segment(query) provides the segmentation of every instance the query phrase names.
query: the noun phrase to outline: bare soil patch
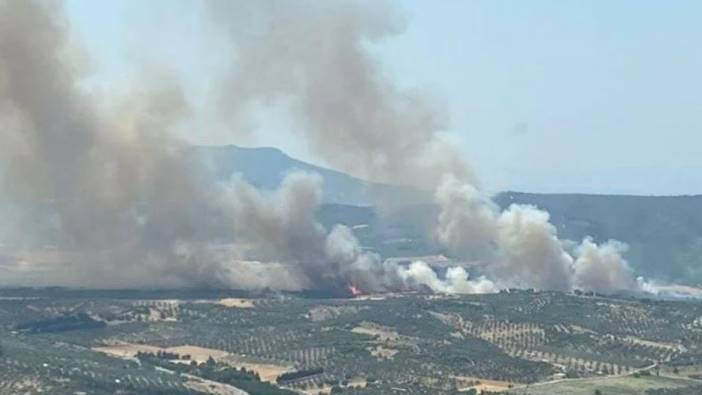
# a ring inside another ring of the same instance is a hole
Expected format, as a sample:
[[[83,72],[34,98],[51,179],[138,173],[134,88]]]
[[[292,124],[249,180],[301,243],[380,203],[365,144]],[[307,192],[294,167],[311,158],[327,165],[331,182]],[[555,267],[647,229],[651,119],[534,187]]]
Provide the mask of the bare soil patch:
[[[255,299],[233,298],[225,298],[219,300],[218,303],[219,304],[226,307],[237,308],[242,308],[246,309],[255,307]]]

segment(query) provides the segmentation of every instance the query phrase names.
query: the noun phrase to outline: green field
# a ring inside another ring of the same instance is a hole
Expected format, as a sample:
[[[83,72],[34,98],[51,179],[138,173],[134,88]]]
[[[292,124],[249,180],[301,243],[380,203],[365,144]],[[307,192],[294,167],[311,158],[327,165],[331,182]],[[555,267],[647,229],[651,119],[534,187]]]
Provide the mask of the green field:
[[[0,394],[63,395],[81,391],[97,395],[123,394],[146,395],[219,393],[206,386],[193,387],[192,375],[247,387],[258,386],[247,372],[218,371],[218,367],[250,368],[289,390],[315,394],[334,385],[348,395],[373,395],[400,392],[406,395],[455,395],[461,390],[495,381],[514,386],[513,394],[594,394],[597,388],[604,394],[642,394],[651,389],[693,386],[700,381],[646,376],[639,378],[625,376],[658,363],[662,374],[694,375],[702,362],[702,304],[698,301],[672,301],[613,297],[591,294],[510,290],[498,294],[454,296],[423,294],[392,294],[356,299],[323,299],[294,294],[245,295],[241,293],[198,290],[162,291],[117,291],[41,289],[0,289]],[[218,358],[216,367],[191,366],[191,361],[206,362],[205,350]],[[680,394],[658,393],[646,395],[700,395],[697,387]],[[570,377],[569,382],[552,382],[559,377]],[[351,382],[363,382],[366,387],[356,388]],[[136,355],[136,349],[156,356]],[[120,350],[133,350],[131,354],[119,354]]]

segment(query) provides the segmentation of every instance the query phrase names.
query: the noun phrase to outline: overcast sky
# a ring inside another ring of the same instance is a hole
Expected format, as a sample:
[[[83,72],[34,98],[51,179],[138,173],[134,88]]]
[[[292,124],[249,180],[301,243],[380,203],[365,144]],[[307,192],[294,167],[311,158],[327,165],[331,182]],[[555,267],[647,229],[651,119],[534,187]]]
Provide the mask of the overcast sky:
[[[371,47],[387,76],[395,80],[402,88],[424,90],[445,107],[451,119],[449,133],[453,134],[485,185],[494,190],[511,189],[531,191],[654,194],[702,194],[702,23],[702,1],[520,1],[478,1],[395,1],[396,11],[407,19],[407,31]],[[115,1],[67,0],[66,7],[75,42],[90,54],[85,85],[88,89],[107,89],[125,82],[144,63],[168,68],[182,79],[195,108],[193,119],[181,132],[184,138],[199,144],[273,145],[299,158],[320,164],[289,131],[285,113],[277,109],[263,109],[259,115],[260,129],[252,141],[235,140],[207,116],[212,85],[225,66],[224,45],[207,22],[207,16],[198,0],[131,0]]]

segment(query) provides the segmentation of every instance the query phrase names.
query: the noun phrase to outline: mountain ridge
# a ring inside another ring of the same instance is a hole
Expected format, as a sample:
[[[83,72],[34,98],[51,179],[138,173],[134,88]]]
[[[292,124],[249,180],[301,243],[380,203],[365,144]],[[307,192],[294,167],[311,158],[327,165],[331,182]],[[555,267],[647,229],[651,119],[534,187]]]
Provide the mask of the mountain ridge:
[[[342,172],[308,163],[291,157],[279,149],[271,147],[241,147],[234,145],[222,146],[193,146],[190,152],[196,159],[203,163],[213,177],[219,180],[225,180],[239,173],[245,180],[258,188],[269,190],[276,189],[287,173],[297,170],[319,174],[324,181],[323,186],[323,202],[328,203],[345,204],[359,206],[371,206],[375,201],[401,199],[408,204],[425,203],[431,201],[431,194],[408,186],[394,185],[373,182],[364,180]]]

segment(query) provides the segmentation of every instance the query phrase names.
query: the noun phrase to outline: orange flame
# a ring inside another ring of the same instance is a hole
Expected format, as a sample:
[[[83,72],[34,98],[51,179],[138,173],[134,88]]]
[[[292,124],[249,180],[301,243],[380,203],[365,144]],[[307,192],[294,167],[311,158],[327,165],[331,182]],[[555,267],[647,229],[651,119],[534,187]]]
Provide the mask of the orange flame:
[[[350,283],[347,286],[347,288],[352,295],[352,296],[356,297],[362,295],[362,291],[357,287],[354,285]]]

